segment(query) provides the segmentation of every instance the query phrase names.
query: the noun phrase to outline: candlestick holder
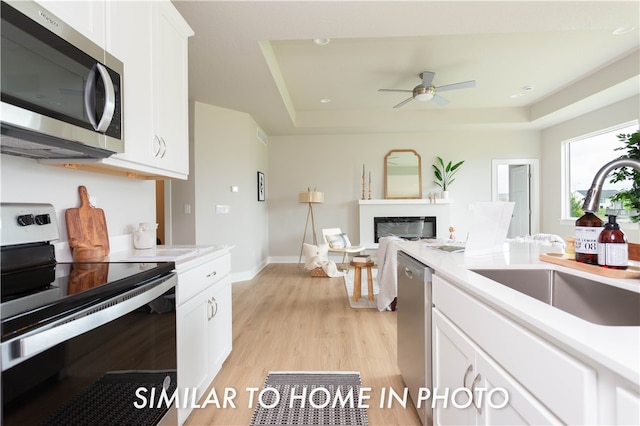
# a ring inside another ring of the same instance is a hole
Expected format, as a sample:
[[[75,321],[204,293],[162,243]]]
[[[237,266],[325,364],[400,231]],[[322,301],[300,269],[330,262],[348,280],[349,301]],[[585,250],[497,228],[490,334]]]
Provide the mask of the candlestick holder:
[[[371,197],[371,182],[369,182],[368,191],[368,198],[369,200],[373,199]]]
[[[365,200],[365,177],[363,173],[362,180],[362,190],[361,199],[364,200]]]

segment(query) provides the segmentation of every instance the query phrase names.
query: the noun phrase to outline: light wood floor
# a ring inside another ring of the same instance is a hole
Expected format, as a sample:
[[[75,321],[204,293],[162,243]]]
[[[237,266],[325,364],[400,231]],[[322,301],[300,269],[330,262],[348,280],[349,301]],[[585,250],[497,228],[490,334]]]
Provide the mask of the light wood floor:
[[[233,284],[233,350],[213,384],[221,403],[225,388],[233,388],[238,392],[234,400],[236,408],[219,408],[209,405],[205,408],[195,408],[185,425],[249,425],[255,404],[250,409],[247,388],[262,388],[268,371],[298,370],[360,371],[363,387],[371,387],[368,413],[369,425],[421,425],[420,421],[409,400],[406,409],[396,402],[388,409],[386,401],[380,409],[380,398],[384,387],[388,395],[390,388],[399,393],[403,393],[404,385],[396,364],[396,312],[379,312],[375,309],[353,309],[349,306],[342,278],[311,278],[309,272],[292,264],[271,264],[252,280]]]

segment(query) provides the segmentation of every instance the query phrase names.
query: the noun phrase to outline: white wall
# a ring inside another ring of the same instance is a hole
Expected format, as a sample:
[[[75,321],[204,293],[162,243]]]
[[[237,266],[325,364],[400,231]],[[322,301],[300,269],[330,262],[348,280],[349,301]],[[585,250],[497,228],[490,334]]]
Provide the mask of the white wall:
[[[248,114],[196,102],[192,106],[192,158],[189,182],[172,182],[173,216],[173,244],[192,244],[207,245],[230,244],[236,246],[232,252],[232,269],[234,281],[250,278],[266,264],[268,256],[268,206],[272,204],[270,191],[271,185],[266,146],[256,138],[257,124]],[[265,172],[267,187],[265,202],[257,202],[257,171]],[[215,212],[218,205],[229,207],[230,213],[224,214]],[[191,204],[191,214],[185,214],[184,204]],[[238,186],[238,192],[231,192],[231,186]]]
[[[544,130],[542,134],[542,153],[543,159],[541,167],[542,173],[542,207],[541,224],[542,232],[557,234],[566,239],[574,234],[575,220],[562,220],[561,215],[562,168],[562,142],[574,138],[640,118],[640,96],[635,96],[625,100],[554,126]],[[621,227],[626,234],[629,242],[640,243],[640,233],[638,224],[628,224],[621,224]]]
[[[470,205],[476,201],[491,201],[491,160],[498,158],[541,158],[540,132],[508,130],[472,130],[461,128],[453,130],[439,130],[418,134],[380,134],[287,136],[271,137],[269,143],[269,167],[271,171],[269,182],[269,255],[273,261],[297,261],[301,246],[308,205],[298,203],[298,193],[310,187],[325,192],[325,203],[314,207],[316,227],[320,239],[322,227],[340,227],[351,236],[354,243],[359,242],[358,201],[361,197],[362,165],[372,174],[372,198],[384,198],[384,157],[390,149],[415,149],[422,157],[423,198],[438,189],[433,182],[433,165],[437,155],[446,160],[466,160],[450,189],[451,207],[451,226],[456,227],[456,237],[464,239],[470,224]]]
[[[130,234],[135,230],[140,222],[155,222],[155,182],[139,180],[40,164],[35,160],[2,154],[0,158],[1,164],[1,187],[0,198],[2,202],[27,202],[50,203],[55,207],[59,226],[60,242],[68,241],[65,219],[65,209],[79,207],[80,203],[78,192],[78,186],[82,185],[86,186],[91,197],[97,198],[96,206],[104,210],[109,236]]]

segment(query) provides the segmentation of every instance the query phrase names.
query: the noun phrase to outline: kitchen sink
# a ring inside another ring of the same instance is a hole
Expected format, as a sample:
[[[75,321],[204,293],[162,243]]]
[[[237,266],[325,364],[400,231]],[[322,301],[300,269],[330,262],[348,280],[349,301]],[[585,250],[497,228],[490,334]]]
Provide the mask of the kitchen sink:
[[[541,301],[561,310],[595,324],[610,326],[640,326],[640,293],[634,292],[570,274],[550,269],[473,269],[474,272],[519,292]]]

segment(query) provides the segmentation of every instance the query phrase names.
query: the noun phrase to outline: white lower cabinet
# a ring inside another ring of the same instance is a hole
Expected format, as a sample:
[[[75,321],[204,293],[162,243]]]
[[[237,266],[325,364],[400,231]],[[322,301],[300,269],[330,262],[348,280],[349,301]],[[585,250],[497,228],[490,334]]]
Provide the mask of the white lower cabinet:
[[[433,364],[434,374],[433,393],[441,398],[435,398],[434,423],[440,425],[471,425],[478,424],[501,425],[538,424],[558,424],[562,423],[463,333],[435,308],[433,314]]]
[[[433,279],[433,364],[434,390],[448,388],[450,393],[459,388],[466,388],[474,394],[473,406],[463,410],[450,405],[446,410],[438,406],[433,415],[437,424],[596,424],[601,420],[598,416],[599,404],[598,371],[583,361],[570,355],[521,325],[503,315],[459,287],[445,280],[436,273]],[[508,405],[501,407],[500,392],[491,389],[503,389],[508,395]],[[486,400],[490,393],[494,398],[490,401]],[[480,405],[481,393],[485,397]]]
[[[232,319],[230,267],[230,257],[228,253],[221,256],[209,256],[192,267],[178,270],[178,280],[176,296],[177,304],[177,346],[178,388],[182,406],[184,400],[184,392],[189,392],[186,405],[191,406],[197,404],[219,371],[232,349]],[[179,425],[183,423],[191,412],[192,408],[181,406],[178,412]]]

